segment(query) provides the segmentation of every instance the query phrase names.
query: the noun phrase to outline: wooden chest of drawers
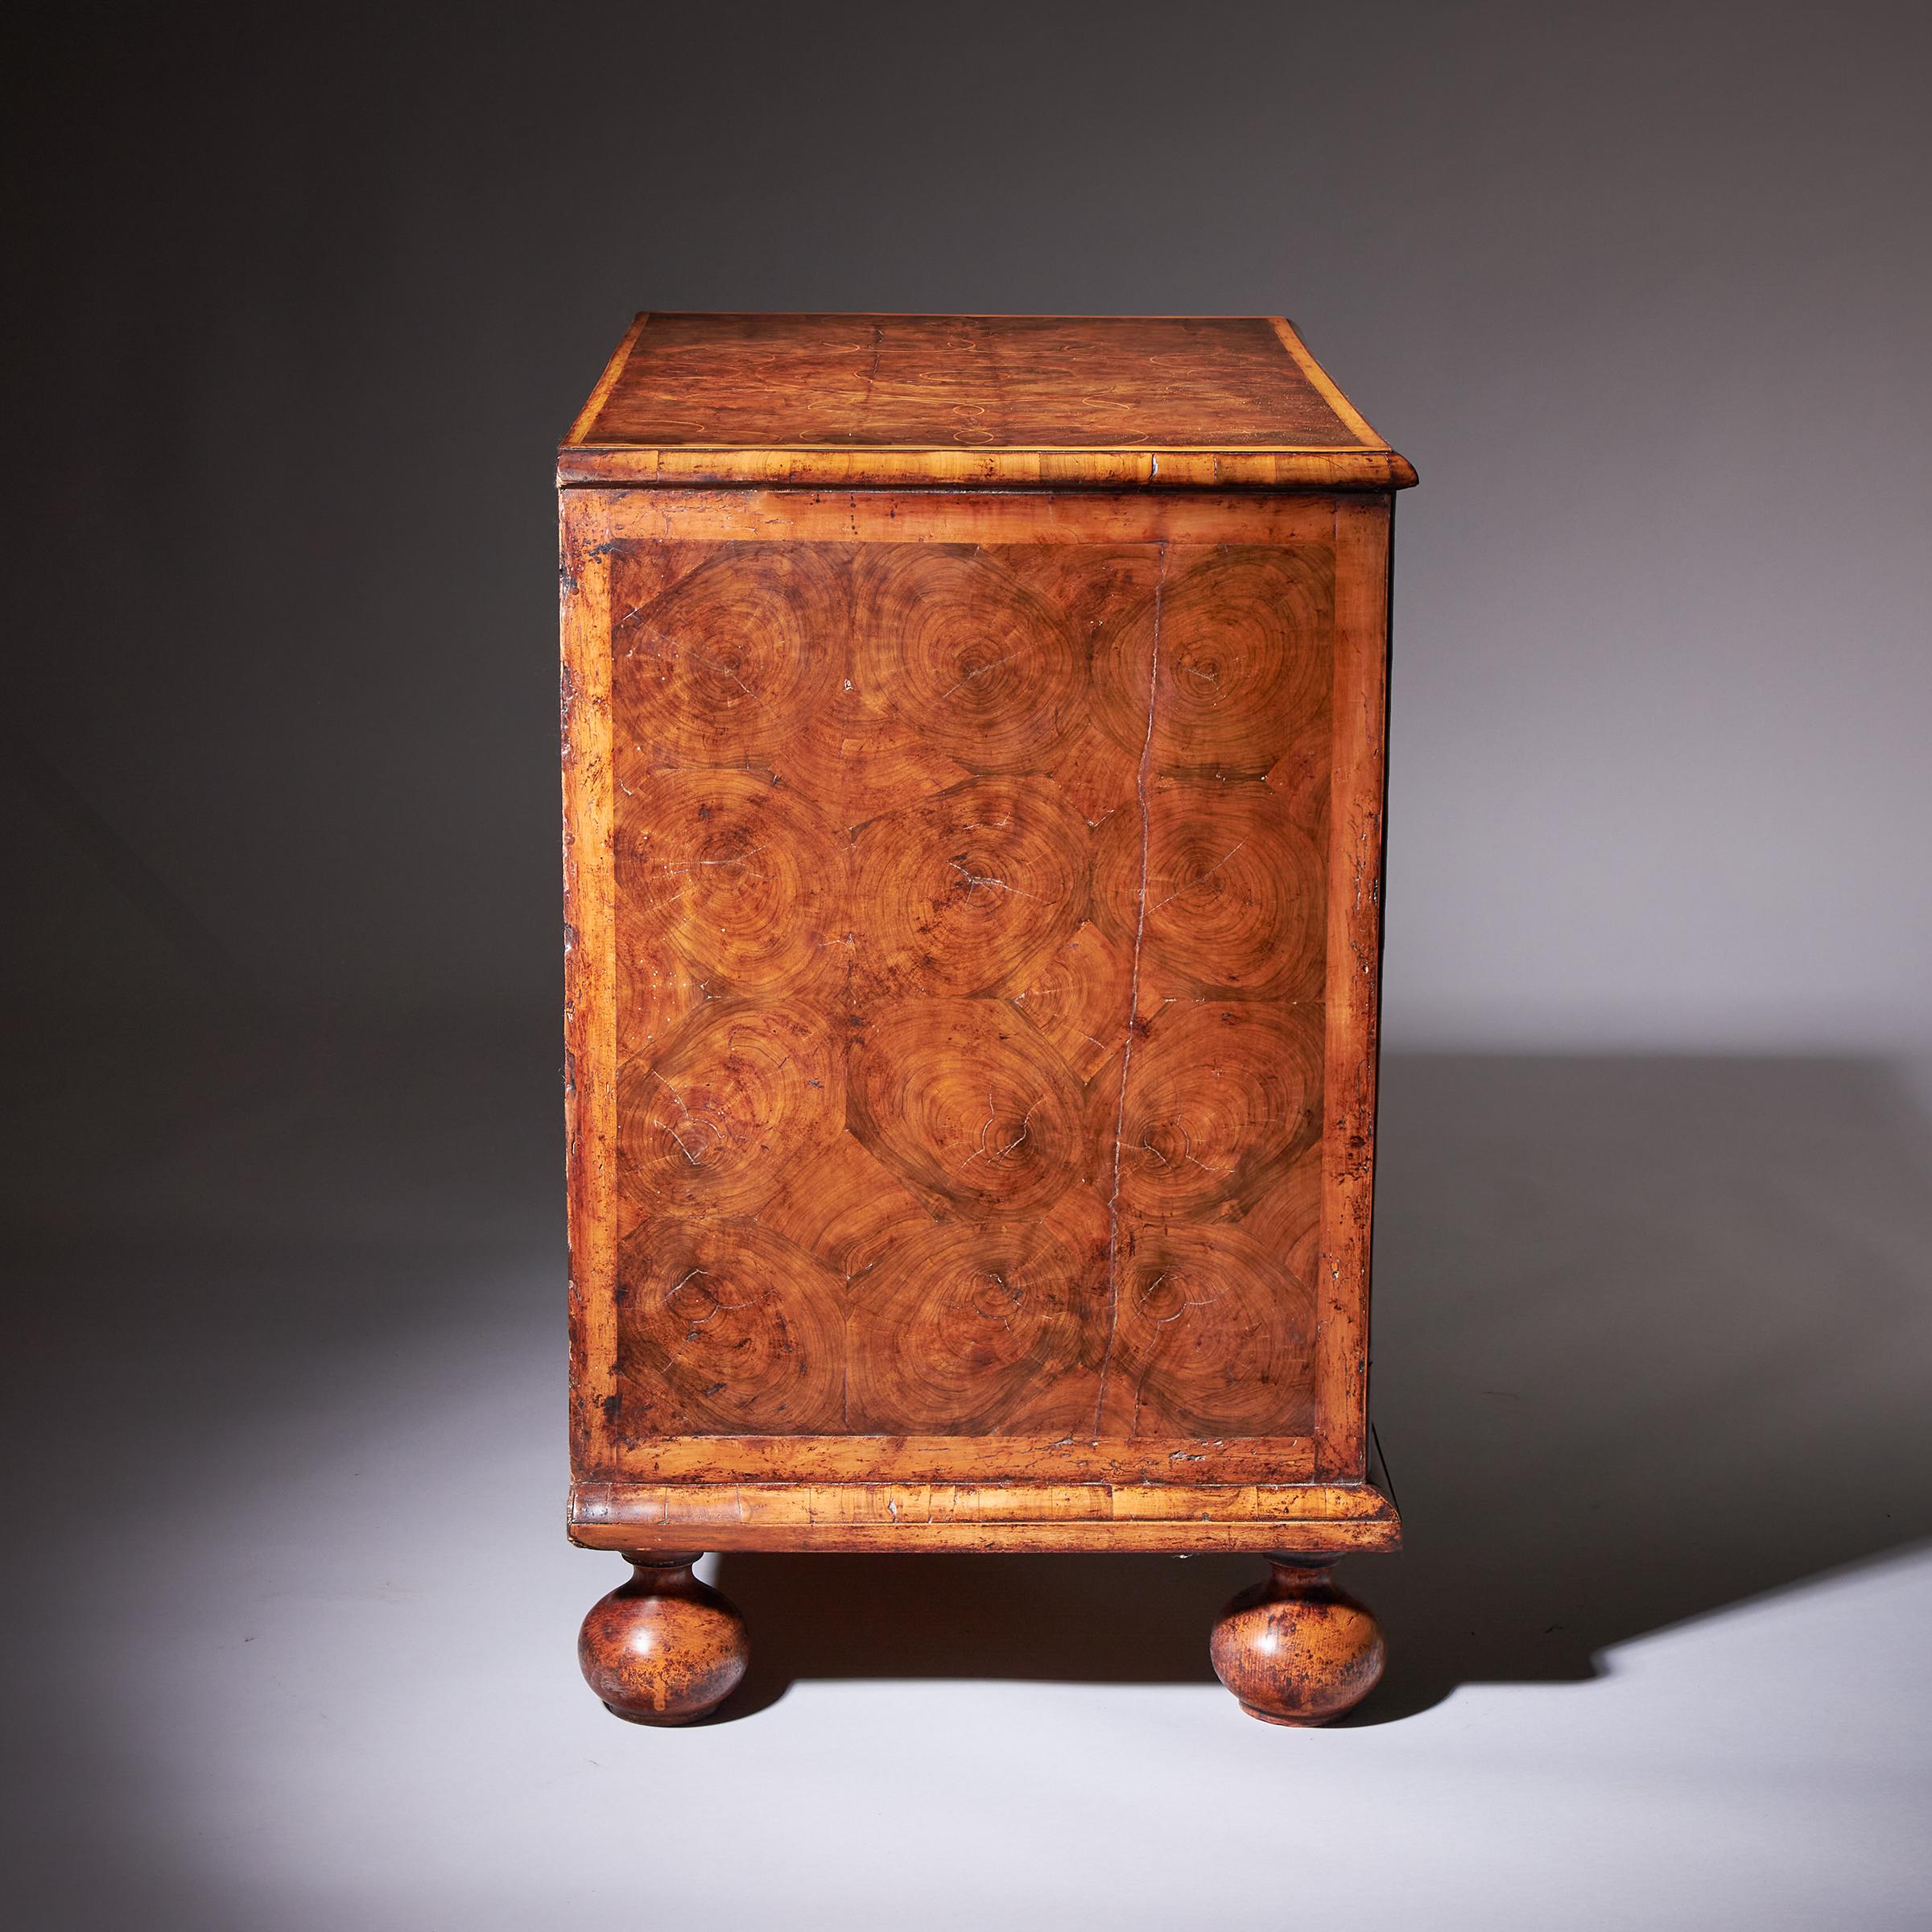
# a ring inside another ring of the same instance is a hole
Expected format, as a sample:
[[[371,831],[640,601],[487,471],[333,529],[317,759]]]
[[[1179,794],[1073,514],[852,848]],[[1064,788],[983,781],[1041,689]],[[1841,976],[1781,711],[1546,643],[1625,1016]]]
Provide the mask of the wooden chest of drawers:
[[[688,1567],[702,1550],[1252,1550],[1276,1561],[1212,1629],[1216,1669],[1255,1715],[1317,1722],[1365,1695],[1381,1668],[1374,1621],[1327,1578],[1336,1555],[1397,1544],[1397,1513],[1369,1475],[1365,1376],[1377,1044],[1390,536],[1394,492],[1414,478],[1277,320],[650,315],[626,336],[559,452],[574,1540],[636,1566],[586,1620],[580,1653],[592,1686],[621,1715],[671,1724],[713,1709],[744,1670],[742,1622]]]

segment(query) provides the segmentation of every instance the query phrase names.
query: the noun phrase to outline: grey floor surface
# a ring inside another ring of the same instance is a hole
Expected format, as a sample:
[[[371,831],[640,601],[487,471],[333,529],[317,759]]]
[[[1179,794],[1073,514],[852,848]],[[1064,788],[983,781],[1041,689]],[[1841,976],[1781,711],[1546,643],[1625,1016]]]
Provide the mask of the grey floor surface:
[[[1925,1419],[1932,1350],[1932,1136],[1909,1081],[1876,1060],[1391,1056],[1386,1068],[1375,1400],[1411,1547],[1344,1572],[1385,1616],[1395,1658],[1385,1686],[1344,1726],[1300,1734],[1245,1721],[1206,1673],[1207,1622],[1255,1566],[1231,1559],[723,1558],[716,1573],[752,1618],[758,1661],[729,1722],[658,1734],[609,1720],[575,1677],[576,1620],[621,1569],[563,1540],[561,1268],[554,1050],[543,1023],[435,1036],[319,1023],[241,1038],[183,1020],[31,1051],[10,1068],[6,1447],[12,1476],[5,1824],[14,1922],[41,1927],[530,1928],[683,1914],[709,1928],[1293,1926],[1907,1927],[1932,1923],[1932,1472]]]

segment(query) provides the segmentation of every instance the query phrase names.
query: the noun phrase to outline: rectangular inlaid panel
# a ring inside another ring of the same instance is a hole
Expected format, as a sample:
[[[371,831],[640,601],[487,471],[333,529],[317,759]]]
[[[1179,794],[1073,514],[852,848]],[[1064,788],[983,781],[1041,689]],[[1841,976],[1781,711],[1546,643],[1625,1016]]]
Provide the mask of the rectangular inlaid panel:
[[[1323,1202],[1323,1026],[1335,553],[1316,541],[1283,543],[622,542],[609,554],[616,968],[615,1392],[605,1412],[618,1445],[668,1437],[988,1438],[1131,1446],[1307,1438],[1314,1426],[1315,1282]]]

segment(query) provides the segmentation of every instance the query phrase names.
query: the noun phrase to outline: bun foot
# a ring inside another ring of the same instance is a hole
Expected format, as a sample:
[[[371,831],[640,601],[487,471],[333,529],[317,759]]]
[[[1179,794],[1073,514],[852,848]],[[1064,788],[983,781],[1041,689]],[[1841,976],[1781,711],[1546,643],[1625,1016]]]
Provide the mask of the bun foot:
[[[1385,1647],[1381,1629],[1368,1609],[1334,1585],[1328,1573],[1332,1560],[1276,1558],[1269,1579],[1237,1595],[1226,1607],[1211,1634],[1211,1658],[1216,1675],[1250,1715],[1275,1724],[1302,1726],[1320,1724],[1352,1708],[1373,1689],[1384,1671]]]
[[[745,1624],[734,1605],[691,1574],[697,1554],[625,1553],[634,1576],[596,1604],[585,1617],[579,1637],[578,1658],[587,1683],[613,1714],[635,1723],[664,1727],[686,1724],[708,1715],[724,1701],[744,1677],[749,1656]]]

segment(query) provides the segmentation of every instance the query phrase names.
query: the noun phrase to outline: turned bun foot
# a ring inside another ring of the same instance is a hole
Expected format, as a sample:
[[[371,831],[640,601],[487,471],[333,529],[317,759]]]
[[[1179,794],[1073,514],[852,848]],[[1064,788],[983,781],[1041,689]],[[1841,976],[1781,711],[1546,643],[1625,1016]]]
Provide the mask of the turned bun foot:
[[[579,1663],[591,1688],[614,1714],[636,1723],[663,1726],[686,1724],[708,1715],[724,1702],[744,1676],[749,1657],[744,1620],[727,1599],[691,1574],[697,1554],[626,1554],[634,1576],[592,1607],[582,1624],[578,1646]]]
[[[1279,1725],[1315,1725],[1341,1715],[1365,1697],[1383,1674],[1385,1648],[1379,1626],[1367,1608],[1333,1584],[1328,1562],[1272,1558],[1270,1579],[1238,1595],[1228,1604],[1212,1630],[1210,1653],[1216,1674],[1249,1715]]]

